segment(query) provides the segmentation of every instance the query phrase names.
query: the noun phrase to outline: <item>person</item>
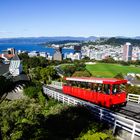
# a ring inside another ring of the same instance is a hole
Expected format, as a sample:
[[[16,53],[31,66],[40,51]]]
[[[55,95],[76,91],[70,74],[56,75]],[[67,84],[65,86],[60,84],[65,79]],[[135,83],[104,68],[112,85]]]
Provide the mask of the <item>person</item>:
[[[113,93],[115,94],[117,91],[116,87],[115,89],[114,87]]]

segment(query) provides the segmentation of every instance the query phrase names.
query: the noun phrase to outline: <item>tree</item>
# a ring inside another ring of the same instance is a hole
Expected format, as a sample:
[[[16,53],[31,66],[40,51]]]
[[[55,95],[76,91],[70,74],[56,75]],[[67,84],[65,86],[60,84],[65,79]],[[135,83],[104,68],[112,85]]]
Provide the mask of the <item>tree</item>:
[[[31,98],[37,98],[38,94],[38,92],[41,90],[37,87],[29,86],[31,87],[28,87],[24,88],[24,94]]]
[[[42,56],[38,57],[38,58],[40,62],[40,67],[46,67],[48,64],[48,60],[44,57],[40,57]]]
[[[20,55],[19,53],[19,57],[22,61],[26,61],[30,58],[29,57],[27,53],[21,53]]]
[[[72,65],[66,65],[62,68],[63,72],[64,70],[65,76],[71,76],[76,70],[76,66]]]
[[[82,62],[76,61],[74,64],[76,68],[76,71],[85,71],[86,70],[86,66],[84,62]]]
[[[108,56],[108,57],[102,60],[101,61],[101,62],[106,63],[116,63],[116,61],[110,56]]]
[[[30,76],[33,82],[34,81],[39,82],[41,78],[40,72],[42,68],[41,67],[37,67],[30,70]]]
[[[27,62],[30,68],[34,68],[38,66],[40,66],[40,60],[36,57],[32,57],[27,61],[29,62]]]
[[[4,139],[9,139],[13,140],[18,139],[29,139],[34,138],[38,139],[42,137],[42,140],[45,135],[46,132],[42,131],[41,127],[39,126],[44,123],[40,123],[44,120],[42,113],[42,109],[41,107],[35,100],[26,98],[26,99],[11,101],[5,101],[1,104],[0,109],[0,122],[3,138]],[[44,136],[43,135],[44,133]]]
[[[116,76],[113,77],[119,79],[124,79],[124,78],[122,73],[118,73]]]
[[[40,72],[40,73],[43,83],[46,83],[48,81],[49,82],[53,79],[55,79],[56,74],[57,74],[55,69],[52,67],[50,66],[46,68],[42,68]]]

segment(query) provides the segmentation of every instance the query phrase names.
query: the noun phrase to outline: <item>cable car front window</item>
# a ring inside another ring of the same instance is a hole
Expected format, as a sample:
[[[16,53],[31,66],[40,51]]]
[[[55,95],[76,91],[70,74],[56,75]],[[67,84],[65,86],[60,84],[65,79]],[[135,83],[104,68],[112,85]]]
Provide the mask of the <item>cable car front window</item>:
[[[113,84],[112,93],[115,94],[120,93],[121,92],[120,87],[120,85],[119,84],[115,84],[114,86]]]
[[[120,84],[120,92],[122,92],[126,91],[126,84]]]

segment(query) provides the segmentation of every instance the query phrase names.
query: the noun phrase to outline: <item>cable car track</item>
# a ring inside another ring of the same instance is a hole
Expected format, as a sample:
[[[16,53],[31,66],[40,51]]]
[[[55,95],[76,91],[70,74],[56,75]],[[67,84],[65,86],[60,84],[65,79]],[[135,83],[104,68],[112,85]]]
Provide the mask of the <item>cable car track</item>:
[[[134,121],[140,122],[140,105],[136,104],[137,103],[128,102],[126,106],[125,107],[121,107],[120,110],[116,111],[116,112],[124,115],[130,118],[132,119],[130,120],[136,120]]]
[[[125,107],[121,107],[120,109],[115,110],[111,110],[104,108],[105,109],[110,111],[111,112],[119,115],[132,120],[137,122],[140,123],[140,105],[135,103],[130,102],[129,101]],[[58,92],[67,96],[70,96],[76,98],[76,97],[69,95],[64,94],[62,90],[61,89],[57,89],[53,87],[49,86],[47,86],[48,89]],[[78,100],[82,100],[82,101],[87,103],[88,104],[92,107],[92,105],[96,105],[90,102],[88,102],[84,100],[77,98]]]

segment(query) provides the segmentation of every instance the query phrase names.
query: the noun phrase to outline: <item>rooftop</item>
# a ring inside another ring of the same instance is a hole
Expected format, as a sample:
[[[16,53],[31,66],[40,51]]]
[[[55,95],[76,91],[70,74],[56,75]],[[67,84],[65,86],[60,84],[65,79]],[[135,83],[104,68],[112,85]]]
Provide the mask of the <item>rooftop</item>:
[[[14,60],[20,60],[17,54],[15,54],[15,56],[11,59]]]
[[[0,63],[0,75],[2,75],[7,72],[9,71],[9,65],[5,64],[7,65]]]
[[[5,57],[9,60],[13,58],[14,56],[14,54],[4,54],[4,58]],[[0,58],[2,58],[2,54],[0,54]]]
[[[102,78],[88,77],[66,77],[65,79],[68,81],[72,81],[87,82],[95,83],[110,84],[120,84],[127,83],[127,80],[122,79],[108,78]]]

